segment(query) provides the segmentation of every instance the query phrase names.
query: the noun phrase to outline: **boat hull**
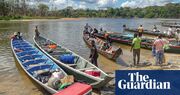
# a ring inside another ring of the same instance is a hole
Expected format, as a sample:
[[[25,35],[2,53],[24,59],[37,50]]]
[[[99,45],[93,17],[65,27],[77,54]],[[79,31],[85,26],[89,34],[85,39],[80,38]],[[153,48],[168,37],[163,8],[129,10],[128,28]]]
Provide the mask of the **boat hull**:
[[[122,52],[122,50],[120,49],[117,50],[115,55],[110,54],[104,51],[97,49],[98,50],[98,54],[99,53],[107,58],[111,60],[116,61],[116,60],[120,55]],[[86,38],[84,33],[83,39],[89,48],[91,48],[90,42],[86,39]]]
[[[111,37],[110,39],[114,42],[115,42],[127,45],[132,45],[132,40],[125,40],[118,38]],[[172,45],[168,47],[170,47],[170,48],[166,50],[164,51],[168,53],[173,53],[180,54],[180,46],[174,46]],[[152,42],[150,43],[142,42],[141,44],[141,48],[147,49],[150,50],[152,49]],[[101,34],[96,34],[96,36],[100,38],[105,39],[103,35]]]
[[[36,40],[34,36],[34,42],[36,46],[50,58],[55,62],[65,71],[69,74],[74,76],[77,82],[78,81],[83,82],[88,84],[92,86],[94,88],[100,88],[107,84],[110,80],[112,80],[113,77],[111,77],[106,74],[105,75],[104,79],[100,79],[95,77],[82,72],[75,69],[61,62],[49,54],[38,44],[37,39]],[[99,69],[102,73],[103,71]],[[80,58],[84,59],[81,57],[80,57]]]

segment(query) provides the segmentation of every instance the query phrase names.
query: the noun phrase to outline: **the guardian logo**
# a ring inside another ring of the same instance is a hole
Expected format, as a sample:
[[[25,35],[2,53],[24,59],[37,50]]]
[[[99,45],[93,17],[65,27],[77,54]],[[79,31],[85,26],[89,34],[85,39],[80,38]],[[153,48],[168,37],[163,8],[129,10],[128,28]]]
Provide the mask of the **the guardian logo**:
[[[142,75],[138,72],[134,72],[136,73],[128,73],[128,76],[130,81],[128,81],[124,79],[119,80],[118,83],[118,88],[122,89],[120,90],[127,89],[160,89],[164,90],[167,89],[171,89],[171,85],[170,82],[161,82],[155,79],[152,79],[148,76],[150,75]]]

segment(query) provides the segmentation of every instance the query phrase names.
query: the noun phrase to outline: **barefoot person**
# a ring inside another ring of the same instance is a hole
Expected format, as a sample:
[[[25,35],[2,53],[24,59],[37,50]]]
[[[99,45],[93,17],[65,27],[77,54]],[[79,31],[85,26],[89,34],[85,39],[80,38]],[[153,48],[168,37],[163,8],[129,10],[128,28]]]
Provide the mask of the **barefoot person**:
[[[91,44],[92,48],[91,46],[91,52],[89,57],[91,62],[91,63],[98,67],[97,61],[98,55],[97,49],[95,43],[94,39],[93,41],[92,39]]]
[[[135,32],[134,37],[134,38],[132,42],[131,51],[130,49],[131,53],[133,50],[133,61],[134,65],[139,65],[140,57],[140,51],[141,45],[140,47],[141,43],[141,37],[140,39],[141,35],[142,34],[137,35]],[[137,58],[137,63],[136,60],[136,56]]]

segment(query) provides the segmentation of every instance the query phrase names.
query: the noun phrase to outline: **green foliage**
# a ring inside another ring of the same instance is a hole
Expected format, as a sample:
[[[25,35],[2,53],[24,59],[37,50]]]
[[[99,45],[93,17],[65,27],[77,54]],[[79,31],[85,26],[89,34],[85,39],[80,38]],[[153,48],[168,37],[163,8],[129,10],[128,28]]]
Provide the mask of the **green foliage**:
[[[47,13],[49,9],[49,7],[47,5],[43,4],[39,4],[38,7],[39,11],[40,9],[41,16],[45,16]]]
[[[109,18],[113,17],[130,18],[180,18],[180,3],[173,4],[171,3],[164,6],[152,6],[144,8],[132,8],[126,7],[122,8],[108,8],[105,10],[101,10],[83,9],[73,9],[72,7],[68,7],[64,9],[58,10],[56,8],[49,10],[50,8],[47,6],[48,5],[36,3],[39,5],[32,7],[31,5],[31,7],[26,4],[26,0],[14,0],[19,2],[19,4],[11,2],[13,1],[11,0],[0,0],[0,20],[18,19],[27,18],[47,18],[71,17],[100,17]]]

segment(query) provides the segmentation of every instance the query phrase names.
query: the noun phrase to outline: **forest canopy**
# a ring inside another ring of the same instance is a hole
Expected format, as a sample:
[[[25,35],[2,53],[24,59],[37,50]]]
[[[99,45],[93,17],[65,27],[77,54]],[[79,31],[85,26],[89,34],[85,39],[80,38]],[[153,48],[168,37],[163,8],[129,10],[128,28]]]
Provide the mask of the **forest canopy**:
[[[73,9],[73,7],[70,7],[70,6],[63,9],[51,8],[49,8],[49,6],[45,4],[39,3],[35,5],[37,6],[31,6],[26,3],[26,0],[20,0],[22,1],[16,0],[19,2],[11,2],[14,0],[0,0],[0,19],[14,19],[33,18],[46,18],[50,17],[55,18],[70,17],[74,18],[75,17],[96,17],[111,18],[115,18],[119,17],[124,18],[180,18],[180,3],[171,3],[167,4],[164,6],[151,6],[143,8],[136,8],[124,7],[114,8],[98,9],[99,10],[91,9]]]

